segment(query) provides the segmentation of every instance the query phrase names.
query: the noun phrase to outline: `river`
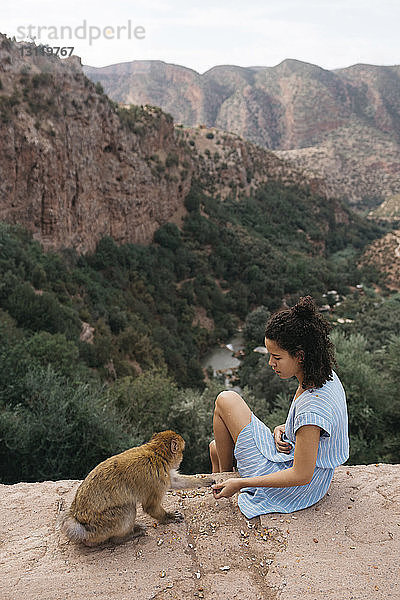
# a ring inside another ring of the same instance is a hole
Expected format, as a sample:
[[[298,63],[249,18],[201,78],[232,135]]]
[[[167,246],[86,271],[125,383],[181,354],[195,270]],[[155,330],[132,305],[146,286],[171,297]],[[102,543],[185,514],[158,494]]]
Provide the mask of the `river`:
[[[204,358],[202,362],[202,367],[206,369],[210,367],[212,368],[214,376],[218,376],[225,375],[225,386],[241,393],[240,386],[235,385],[234,381],[237,370],[241,363],[241,359],[237,357],[238,353],[244,349],[244,341],[241,333],[236,333],[225,346],[218,346],[209,352]]]

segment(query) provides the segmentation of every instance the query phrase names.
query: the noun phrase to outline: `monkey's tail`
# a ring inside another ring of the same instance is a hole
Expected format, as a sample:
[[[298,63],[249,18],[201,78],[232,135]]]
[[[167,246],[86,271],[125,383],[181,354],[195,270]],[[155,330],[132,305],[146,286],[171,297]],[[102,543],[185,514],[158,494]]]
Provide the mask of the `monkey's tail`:
[[[66,515],[63,519],[61,527],[63,531],[68,538],[73,541],[78,541],[83,542],[87,541],[90,536],[90,534],[82,524],[70,515]]]

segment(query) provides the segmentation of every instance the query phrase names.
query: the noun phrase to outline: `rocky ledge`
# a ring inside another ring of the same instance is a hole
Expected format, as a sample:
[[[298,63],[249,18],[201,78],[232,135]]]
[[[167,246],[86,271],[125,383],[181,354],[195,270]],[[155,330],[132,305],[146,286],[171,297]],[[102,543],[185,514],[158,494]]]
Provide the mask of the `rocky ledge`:
[[[62,481],[0,486],[0,515],[2,525],[0,543],[0,597],[4,600],[55,600],[74,599],[167,600],[189,598],[223,599],[280,599],[325,600],[398,599],[400,595],[399,575],[400,537],[400,465],[345,466],[337,469],[328,495],[314,507],[289,515],[273,514],[248,522],[240,512],[235,498],[216,502],[209,490],[168,492],[165,505],[171,508],[178,508],[186,515],[183,523],[161,526],[139,511],[138,521],[147,525],[147,536],[118,546],[107,546],[91,549],[69,543],[56,528],[57,514],[70,503],[79,481]]]

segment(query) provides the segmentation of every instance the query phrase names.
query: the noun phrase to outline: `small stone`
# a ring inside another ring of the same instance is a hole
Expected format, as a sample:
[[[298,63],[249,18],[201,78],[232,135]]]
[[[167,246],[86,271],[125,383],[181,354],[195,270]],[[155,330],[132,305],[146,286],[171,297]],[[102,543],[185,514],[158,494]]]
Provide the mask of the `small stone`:
[[[157,541],[157,545],[160,546],[163,544],[163,539],[160,539]]]
[[[163,578],[166,576],[166,571],[164,570],[163,569],[160,573],[160,577]]]
[[[350,546],[350,549],[356,549],[356,547],[354,546]]]
[[[201,575],[199,571],[198,571],[194,573],[195,577],[198,579],[199,579]]]
[[[292,515],[292,519],[295,520],[299,519],[298,518],[297,516]]]
[[[317,538],[313,538],[314,543],[318,543],[318,539]]]
[[[219,566],[219,570],[224,571],[228,571],[230,570],[230,566],[226,566],[228,565],[220,567]]]

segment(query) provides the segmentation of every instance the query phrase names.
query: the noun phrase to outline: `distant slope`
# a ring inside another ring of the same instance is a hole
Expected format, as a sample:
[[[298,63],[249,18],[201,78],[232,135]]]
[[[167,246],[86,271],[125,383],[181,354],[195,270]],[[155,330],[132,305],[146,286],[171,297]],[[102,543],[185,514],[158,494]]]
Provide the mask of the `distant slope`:
[[[99,68],[85,66],[84,71],[94,81],[100,81],[109,95],[119,103],[154,104],[171,113],[175,120],[191,126],[201,124],[233,132],[261,146],[285,153],[280,155],[297,167],[305,169],[314,177],[326,179],[334,195],[344,197],[361,208],[377,206],[383,199],[400,192],[400,66],[380,67],[369,65],[357,65],[344,69],[329,71],[313,65],[294,60],[286,60],[275,67],[257,67],[217,66],[201,75],[190,69],[157,61],[135,61]]]

